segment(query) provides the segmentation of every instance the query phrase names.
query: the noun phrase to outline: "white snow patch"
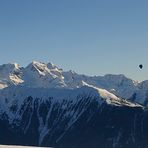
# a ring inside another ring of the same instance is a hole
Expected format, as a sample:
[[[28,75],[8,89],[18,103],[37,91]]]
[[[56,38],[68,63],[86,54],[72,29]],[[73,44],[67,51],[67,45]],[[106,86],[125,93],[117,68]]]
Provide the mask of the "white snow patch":
[[[0,145],[0,148],[54,148],[52,147],[42,147],[28,146],[24,146],[10,145]]]

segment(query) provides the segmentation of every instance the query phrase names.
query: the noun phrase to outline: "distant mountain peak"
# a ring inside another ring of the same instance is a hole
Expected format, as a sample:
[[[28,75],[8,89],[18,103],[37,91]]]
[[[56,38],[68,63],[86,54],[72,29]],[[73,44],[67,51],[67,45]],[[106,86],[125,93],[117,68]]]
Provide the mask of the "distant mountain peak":
[[[33,61],[26,67],[30,68],[35,67],[35,68],[42,67],[46,67],[48,66],[44,63],[39,62],[35,61]]]
[[[6,64],[0,65],[0,71],[4,71],[2,70],[9,72],[9,73],[15,71],[13,70],[17,70],[20,69],[20,65],[17,63],[10,63]]]
[[[59,68],[51,62],[49,62],[48,64],[47,62],[47,66],[50,70],[51,69]]]

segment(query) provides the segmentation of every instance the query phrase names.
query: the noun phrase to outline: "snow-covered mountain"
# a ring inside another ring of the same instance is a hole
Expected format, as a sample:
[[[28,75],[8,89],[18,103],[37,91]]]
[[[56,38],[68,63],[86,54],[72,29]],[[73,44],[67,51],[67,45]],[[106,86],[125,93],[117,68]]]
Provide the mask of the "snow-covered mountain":
[[[88,148],[93,141],[92,140],[88,140],[89,136],[85,136],[85,132],[95,132],[93,131],[103,124],[99,122],[97,126],[96,122],[100,121],[102,122],[107,115],[111,117],[104,120],[112,120],[112,115],[115,111],[117,115],[113,115],[116,119],[124,114],[125,122],[129,116],[134,111],[134,116],[144,111],[144,107],[138,104],[127,101],[118,97],[111,93],[106,90],[98,88],[85,84],[85,86],[78,88],[71,89],[63,88],[31,88],[23,86],[13,86],[5,88],[0,91],[0,135],[0,144],[7,144],[31,145],[60,147],[65,148],[79,148],[84,146],[86,142],[82,142],[80,145],[78,140],[82,137],[90,143],[84,147]],[[120,144],[124,145],[124,143],[118,143],[119,138],[115,133],[114,138],[111,140],[116,140],[116,145],[119,146]],[[122,125],[121,125],[122,130],[128,130]],[[112,126],[108,124],[109,121],[106,121],[106,126]],[[131,135],[127,135],[126,142],[130,136]],[[104,112],[105,114],[107,110],[107,113],[104,118]],[[113,126],[115,123],[110,121]],[[94,142],[98,141],[97,146],[100,142],[98,140]],[[68,142],[66,142],[68,138],[70,138]],[[89,128],[92,126],[92,131]],[[106,129],[104,126],[104,133]],[[101,136],[99,133],[97,137]],[[75,138],[79,135],[79,138]],[[133,138],[136,138],[135,134]],[[133,146],[135,143],[132,142]],[[129,134],[134,134],[133,132]],[[121,137],[120,141],[121,139],[125,137]],[[83,131],[82,129],[85,127]],[[121,134],[125,134],[121,132]],[[76,137],[73,139],[72,137]],[[114,147],[113,145],[110,147]]]
[[[148,144],[147,140],[148,134],[147,123],[148,125],[147,98],[148,95],[147,90],[147,81],[139,83],[128,78],[123,75],[87,76],[78,74],[73,71],[64,71],[51,63],[47,64],[35,61],[24,68],[15,63],[13,64],[5,64],[0,67],[0,132],[0,144],[24,145],[41,146],[49,146],[57,148],[83,148],[81,147],[90,148],[98,148],[98,146],[101,148],[129,148],[133,147],[138,148],[147,148]],[[139,101],[142,105],[135,103]]]
[[[21,78],[22,67],[21,69],[20,66],[16,63],[12,64],[4,64],[0,66],[0,87],[1,89],[6,87],[10,85],[17,85],[23,82],[23,80]]]
[[[99,88],[105,89],[114,94],[123,98],[125,98],[132,101],[138,102],[142,104],[147,105],[148,95],[147,90],[148,92],[148,81],[144,81],[139,83],[126,77],[123,75],[113,75],[109,74],[104,76],[90,76],[78,74],[76,72],[69,70],[71,71],[64,71],[60,68],[51,63],[47,63],[47,64],[35,61],[31,62],[28,66],[24,68],[19,66],[20,65],[16,63],[12,64],[5,64],[0,66],[0,89],[7,88],[5,87],[17,85],[33,88],[67,88],[71,89],[75,88],[79,88],[83,86],[86,84],[92,85]]]

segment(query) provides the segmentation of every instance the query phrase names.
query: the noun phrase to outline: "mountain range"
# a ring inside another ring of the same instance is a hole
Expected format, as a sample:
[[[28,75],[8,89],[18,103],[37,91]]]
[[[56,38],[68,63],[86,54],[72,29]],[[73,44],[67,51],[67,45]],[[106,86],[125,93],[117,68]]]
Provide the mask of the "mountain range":
[[[0,144],[28,145],[37,146],[49,146],[57,148],[127,148],[148,148],[148,144],[147,140],[148,136],[148,115],[147,111],[148,101],[148,81],[138,82],[126,77],[123,74],[117,75],[108,74],[104,76],[90,76],[79,74],[73,71],[64,71],[51,63],[43,63],[34,61],[25,68],[16,63],[10,64],[4,64],[0,66],[0,140]]]

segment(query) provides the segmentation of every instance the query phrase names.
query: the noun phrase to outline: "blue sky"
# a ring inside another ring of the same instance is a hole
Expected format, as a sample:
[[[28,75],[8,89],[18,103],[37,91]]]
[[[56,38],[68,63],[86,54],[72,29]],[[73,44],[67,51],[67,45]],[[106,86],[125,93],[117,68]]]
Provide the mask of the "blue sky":
[[[65,70],[71,69],[77,71],[75,72],[91,75],[102,75],[110,73],[113,74],[124,74],[127,76],[136,80],[143,80],[148,79],[148,8],[147,10],[148,0],[0,0],[0,64],[12,62],[17,62],[24,66],[25,66],[33,60],[45,62],[51,61]],[[138,65],[142,63],[144,66],[143,70],[138,70]]]

